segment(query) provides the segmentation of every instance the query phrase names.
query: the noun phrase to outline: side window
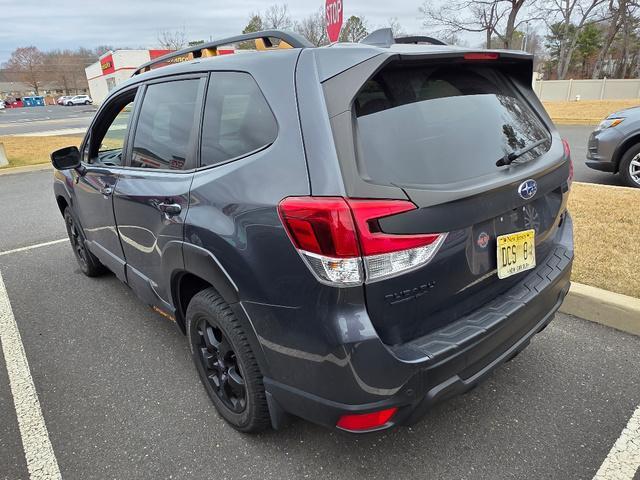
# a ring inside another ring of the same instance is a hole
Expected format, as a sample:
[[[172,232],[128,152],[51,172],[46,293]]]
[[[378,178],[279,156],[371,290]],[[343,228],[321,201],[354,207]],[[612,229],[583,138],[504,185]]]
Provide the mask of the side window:
[[[123,149],[129,126],[130,117],[133,111],[136,89],[125,93],[110,103],[103,116],[93,129],[88,154],[88,162],[94,164],[100,164],[110,166],[118,166],[122,165],[123,159]]]
[[[228,72],[218,72],[212,74],[206,98],[202,135],[201,160],[203,166],[214,165],[256,151],[273,143],[277,135],[277,122],[267,102],[254,79],[248,73]]]
[[[189,149],[197,133],[199,109],[196,113],[200,84],[203,79],[187,79],[149,85],[145,93],[134,136],[131,163],[132,167],[156,169],[168,169],[179,170],[185,168],[189,154]]]

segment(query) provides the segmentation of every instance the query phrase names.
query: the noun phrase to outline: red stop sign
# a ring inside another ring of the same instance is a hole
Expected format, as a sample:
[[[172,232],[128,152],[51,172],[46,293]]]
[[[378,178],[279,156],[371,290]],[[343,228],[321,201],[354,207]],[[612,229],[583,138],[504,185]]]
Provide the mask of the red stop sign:
[[[338,41],[343,21],[343,0],[326,0],[325,8],[326,20],[326,26],[329,39],[331,43],[333,43]]]

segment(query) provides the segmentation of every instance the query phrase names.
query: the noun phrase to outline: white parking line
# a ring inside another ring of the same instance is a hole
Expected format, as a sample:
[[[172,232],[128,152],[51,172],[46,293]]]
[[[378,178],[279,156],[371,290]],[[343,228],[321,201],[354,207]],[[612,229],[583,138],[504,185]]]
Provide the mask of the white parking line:
[[[34,384],[30,372],[25,352],[1,274],[0,275],[0,343],[2,347],[8,375],[28,470],[32,480],[50,480],[61,479],[60,471],[49,437]]]
[[[638,406],[618,439],[612,448],[596,474],[593,480],[632,480],[640,467],[640,406]]]
[[[26,251],[38,248],[52,245],[68,241],[68,238],[64,238],[56,240],[40,243],[14,249],[4,251],[0,251],[0,256],[2,256],[17,253]]]

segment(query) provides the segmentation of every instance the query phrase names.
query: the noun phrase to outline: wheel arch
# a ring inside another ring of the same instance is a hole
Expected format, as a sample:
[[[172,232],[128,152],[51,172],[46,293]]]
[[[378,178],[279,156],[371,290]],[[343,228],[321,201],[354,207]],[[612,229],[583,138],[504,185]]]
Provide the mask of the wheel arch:
[[[246,311],[240,303],[237,289],[225,270],[209,252],[193,245],[184,244],[185,269],[174,272],[171,278],[171,286],[172,298],[175,309],[175,320],[182,333],[186,335],[186,314],[189,303],[196,294],[208,288],[212,288],[216,290],[230,307],[243,328],[264,376],[270,375],[269,368],[260,342],[253,324]],[[202,250],[208,254],[203,258]]]
[[[640,131],[639,131],[626,138],[616,149],[613,156],[613,162],[615,166],[614,174],[619,172],[620,163],[625,153],[632,147],[637,144],[640,144]]]

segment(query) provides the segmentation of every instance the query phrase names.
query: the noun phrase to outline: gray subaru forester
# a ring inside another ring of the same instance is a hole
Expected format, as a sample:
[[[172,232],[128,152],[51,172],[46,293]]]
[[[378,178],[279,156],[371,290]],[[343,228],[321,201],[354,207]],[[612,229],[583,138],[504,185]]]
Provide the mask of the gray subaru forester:
[[[258,32],[193,47],[152,61],[110,94],[98,111],[79,149],[73,146],[53,153],[55,198],[66,223],[70,241],[82,272],[92,277],[110,270],[156,312],[175,322],[188,341],[200,379],[219,413],[235,428],[246,433],[281,427],[289,414],[347,432],[367,432],[413,423],[437,402],[473,388],[499,366],[517,355],[552,319],[568,290],[573,256],[572,221],[566,209],[572,171],[569,150],[531,88],[532,57],[522,52],[461,49],[424,37],[394,39],[388,29],[371,34],[360,43],[316,48],[299,35],[278,31]],[[216,56],[217,46],[256,39],[270,51]]]

